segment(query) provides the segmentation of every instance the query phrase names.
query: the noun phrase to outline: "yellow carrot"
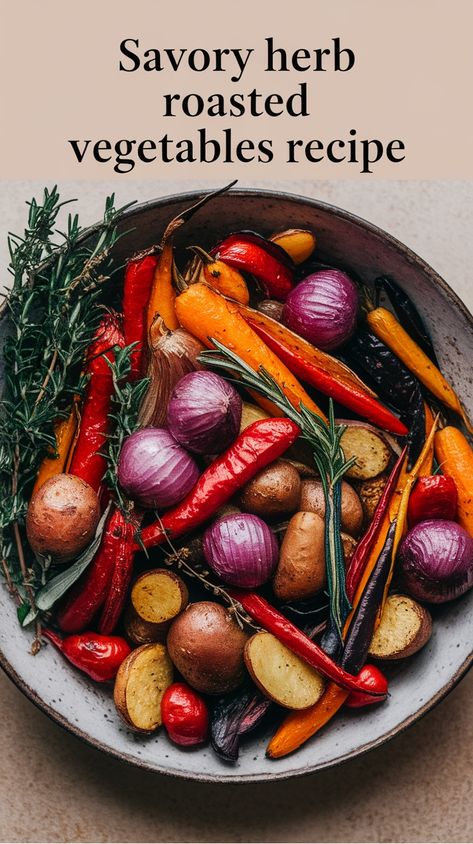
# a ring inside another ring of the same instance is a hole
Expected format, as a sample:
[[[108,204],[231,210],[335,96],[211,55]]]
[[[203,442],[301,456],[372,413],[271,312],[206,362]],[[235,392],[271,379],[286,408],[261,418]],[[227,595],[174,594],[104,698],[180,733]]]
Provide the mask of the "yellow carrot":
[[[437,367],[409,335],[391,312],[382,307],[378,307],[368,313],[366,318],[371,331],[386,345],[390,348],[405,365],[431,393],[449,408],[460,415],[469,429],[473,430],[459,398],[454,390]]]
[[[48,456],[44,458],[38,471],[33,491],[33,495],[42,487],[44,483],[52,477],[63,472],[67,471],[72,450],[72,446],[76,435],[78,424],[78,415],[75,401],[74,405],[68,417],[59,421],[55,427],[56,445],[56,456]]]
[[[296,229],[289,229],[278,233],[271,236],[270,240],[279,245],[291,258],[297,265],[308,259],[315,249],[316,243],[316,238],[313,232],[308,230]]]
[[[326,417],[289,370],[256,334],[239,313],[239,305],[223,297],[205,284],[199,282],[190,286],[176,298],[176,312],[179,324],[211,349],[210,337],[214,338],[233,351],[252,368],[257,371],[261,365],[274,377],[294,407],[298,408],[301,402],[309,409],[325,419]],[[272,415],[280,415],[280,411],[267,401],[255,395],[258,402],[266,410],[271,407]]]

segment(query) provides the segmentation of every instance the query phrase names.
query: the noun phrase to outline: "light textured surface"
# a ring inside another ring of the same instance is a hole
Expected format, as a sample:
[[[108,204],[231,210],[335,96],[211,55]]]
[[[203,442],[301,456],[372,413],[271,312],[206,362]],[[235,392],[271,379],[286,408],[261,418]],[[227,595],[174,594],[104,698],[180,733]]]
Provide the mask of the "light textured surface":
[[[27,841],[159,841],[469,841],[473,824],[470,796],[473,726],[469,704],[473,681],[469,676],[433,714],[383,748],[342,767],[302,780],[270,785],[214,786],[176,781],[130,769],[91,750],[49,722],[2,676],[0,680],[3,762],[0,783],[0,832],[2,840]],[[470,287],[473,184],[381,183],[287,183],[268,186],[315,196],[364,216],[403,240],[437,269],[472,308],[473,298]],[[23,219],[18,213],[20,202],[33,193],[37,186],[15,183],[3,186],[0,209],[2,233],[8,228],[17,230]],[[93,221],[99,214],[102,196],[112,186],[62,185],[63,193],[80,196],[83,219]],[[119,200],[150,198],[152,194],[172,193],[175,184],[156,185],[156,190],[129,181],[117,190]],[[190,182],[182,187],[198,187]]]

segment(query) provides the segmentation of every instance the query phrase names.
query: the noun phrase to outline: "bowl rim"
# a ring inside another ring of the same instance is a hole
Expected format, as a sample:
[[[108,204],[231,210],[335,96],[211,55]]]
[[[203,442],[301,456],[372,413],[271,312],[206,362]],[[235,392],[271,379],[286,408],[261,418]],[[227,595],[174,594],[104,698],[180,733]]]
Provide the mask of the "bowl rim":
[[[158,764],[152,766],[92,737],[77,725],[70,722],[42,699],[28,684],[10,663],[0,647],[0,666],[12,682],[32,703],[58,725],[93,748],[137,768],[168,776],[206,783],[237,784],[272,781],[312,775],[320,771],[338,766],[384,744],[417,722],[447,696],[464,677],[473,664],[473,650],[445,685],[419,709],[382,735],[335,759],[307,766],[266,773],[242,774],[223,767],[221,773],[211,774],[188,772]],[[231,188],[221,196],[252,197],[274,200],[281,199],[328,213],[362,229],[396,249],[412,264],[428,275],[442,290],[453,306],[460,311],[473,331],[473,316],[463,301],[434,269],[416,253],[401,241],[380,227],[351,212],[324,201],[296,193],[256,187]],[[146,210],[195,202],[209,190],[193,190],[148,200],[125,207],[119,218],[119,222],[133,218]],[[82,238],[86,239],[95,232],[100,223],[95,223],[83,230]],[[297,750],[291,757],[297,760]]]

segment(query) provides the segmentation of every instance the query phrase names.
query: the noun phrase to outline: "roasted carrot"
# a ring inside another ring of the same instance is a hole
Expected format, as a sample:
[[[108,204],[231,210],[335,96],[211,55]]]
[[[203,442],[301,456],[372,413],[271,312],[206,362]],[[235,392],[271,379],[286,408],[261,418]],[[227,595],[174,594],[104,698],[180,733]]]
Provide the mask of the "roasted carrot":
[[[44,458],[38,471],[32,494],[35,494],[42,485],[50,478],[67,470],[73,442],[76,435],[78,418],[77,406],[75,401],[73,407],[68,417],[59,421],[55,427],[56,445],[56,454]]]
[[[385,308],[379,306],[368,313],[366,318],[372,332],[394,352],[405,365],[433,395],[462,418],[470,431],[473,430],[459,398],[454,390],[437,367],[405,330],[393,314]]]
[[[243,276],[238,269],[232,267],[221,260],[217,260],[211,256],[200,247],[191,247],[199,258],[201,263],[201,272],[199,276],[199,281],[204,281],[210,286],[225,296],[239,302],[244,305],[248,305],[250,297],[247,284]]]
[[[288,715],[271,740],[266,751],[267,756],[271,758],[278,758],[286,755],[297,749],[323,727],[336,713],[344,703],[350,693],[333,683],[329,682],[320,700],[310,708],[300,711],[294,711]]]
[[[173,250],[172,239],[165,241],[162,249],[159,255],[154,274],[151,292],[147,310],[147,319],[148,333],[157,313],[161,316],[168,330],[173,330],[179,327],[175,311],[175,301],[176,295],[172,283],[173,261]]]
[[[316,237],[312,231],[300,229],[290,229],[276,233],[269,239],[284,249],[296,265],[300,264],[307,260],[312,254],[316,245]]]
[[[435,433],[435,455],[443,473],[453,478],[458,492],[458,521],[473,537],[473,451],[467,439],[460,430],[452,426],[447,426]]]
[[[434,443],[432,442],[419,472],[419,476],[426,476],[431,475],[433,467],[434,451]],[[425,436],[427,440],[434,425],[434,417],[429,405],[424,401],[425,423]]]
[[[256,334],[239,313],[239,304],[223,297],[207,285],[199,282],[188,287],[176,300],[176,312],[179,324],[211,349],[212,345],[209,338],[213,337],[235,352],[250,366],[256,371],[262,366],[275,378],[293,405],[298,408],[301,402],[308,408],[325,419],[325,415],[306,392],[302,386],[287,368]],[[270,408],[273,415],[282,415],[268,400],[258,398],[258,402],[266,409]]]

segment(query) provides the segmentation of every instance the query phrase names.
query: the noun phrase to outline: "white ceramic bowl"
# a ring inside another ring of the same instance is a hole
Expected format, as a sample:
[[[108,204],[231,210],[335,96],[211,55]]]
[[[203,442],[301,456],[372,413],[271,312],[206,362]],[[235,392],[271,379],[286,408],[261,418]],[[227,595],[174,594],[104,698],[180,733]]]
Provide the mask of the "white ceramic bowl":
[[[443,606],[436,613],[433,635],[428,645],[415,657],[404,661],[391,672],[390,699],[383,705],[363,712],[343,711],[315,738],[290,757],[272,761],[264,758],[268,734],[260,733],[244,743],[238,763],[231,766],[218,759],[209,747],[185,751],[170,744],[163,731],[152,737],[137,736],[128,731],[115,713],[111,692],[91,683],[48,646],[35,657],[29,655],[30,635],[17,624],[15,608],[4,587],[0,591],[0,663],[9,676],[30,699],[58,723],[96,747],[127,762],[157,771],[191,779],[236,782],[277,779],[309,773],[342,762],[381,744],[420,718],[450,691],[471,666],[473,637],[473,591],[459,600]],[[290,227],[309,227],[317,233],[319,258],[345,264],[369,281],[382,273],[389,273],[404,287],[421,311],[433,338],[442,369],[458,391],[469,412],[473,414],[473,389],[470,368],[473,357],[473,320],[467,309],[441,278],[415,254],[380,229],[344,211],[307,198],[261,190],[237,190],[216,199],[201,210],[178,237],[178,243],[199,243],[207,247],[230,231],[246,227],[265,233]],[[195,193],[161,199],[134,207],[123,218],[123,229],[135,229],[119,242],[116,252],[117,261],[159,240],[167,221],[197,198]]]

